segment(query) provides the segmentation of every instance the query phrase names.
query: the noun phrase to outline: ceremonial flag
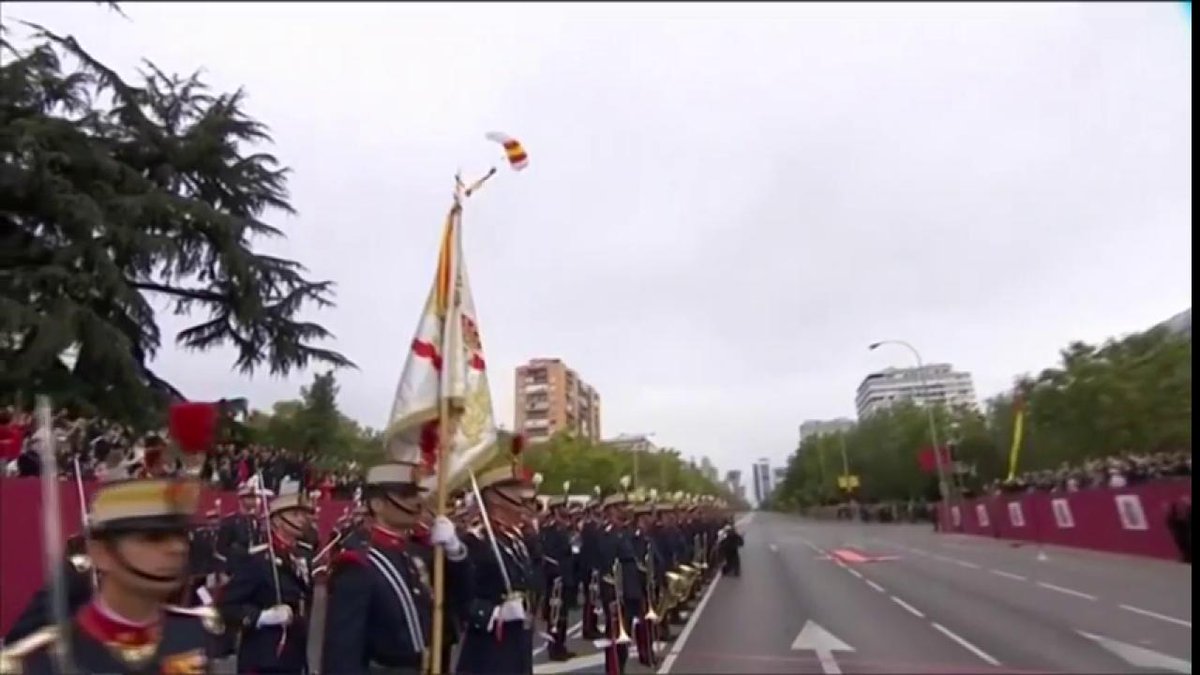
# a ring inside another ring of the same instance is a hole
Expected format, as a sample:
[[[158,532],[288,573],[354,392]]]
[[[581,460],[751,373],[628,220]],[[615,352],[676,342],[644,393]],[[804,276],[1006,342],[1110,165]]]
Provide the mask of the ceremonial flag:
[[[1023,424],[1025,409],[1024,399],[1021,392],[1017,391],[1014,395],[1013,401],[1014,415],[1014,424],[1012,445],[1010,451],[1008,474],[1006,480],[1010,481],[1014,480],[1017,468],[1020,448],[1023,437]]]
[[[437,481],[440,402],[443,397],[449,400],[450,409],[459,413],[453,426],[453,440],[447,444],[445,462],[447,484],[451,489],[467,476],[468,469],[479,469],[491,458],[497,435],[483,349],[462,248],[460,205],[456,203],[446,218],[435,277],[399,380],[385,434],[386,452],[395,461],[419,463],[423,468],[420,479],[423,486],[433,492]]]
[[[522,170],[528,166],[528,156],[523,147],[517,140],[505,134],[498,132],[492,132],[485,135],[487,139],[499,143],[504,147],[508,161],[513,169],[517,171]]]

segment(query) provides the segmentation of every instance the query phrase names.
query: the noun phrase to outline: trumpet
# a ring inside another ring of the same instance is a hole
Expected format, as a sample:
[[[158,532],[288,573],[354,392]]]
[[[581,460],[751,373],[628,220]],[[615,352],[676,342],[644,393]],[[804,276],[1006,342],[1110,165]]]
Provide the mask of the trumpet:
[[[561,615],[561,611],[563,603],[563,581],[561,575],[554,580],[549,600],[548,599],[549,608],[548,631],[553,634],[556,629]]]
[[[632,640],[625,629],[624,624],[624,617],[622,608],[623,600],[623,593],[622,572],[619,559],[615,559],[613,564],[611,582],[614,589],[614,598],[610,615],[616,621],[615,638],[598,640],[595,645],[601,648],[607,648],[612,646],[629,644]]]
[[[657,622],[659,617],[655,610],[657,591],[657,586],[655,574],[654,557],[653,546],[649,547],[645,556],[646,580],[646,602],[648,610],[642,619],[648,622]]]

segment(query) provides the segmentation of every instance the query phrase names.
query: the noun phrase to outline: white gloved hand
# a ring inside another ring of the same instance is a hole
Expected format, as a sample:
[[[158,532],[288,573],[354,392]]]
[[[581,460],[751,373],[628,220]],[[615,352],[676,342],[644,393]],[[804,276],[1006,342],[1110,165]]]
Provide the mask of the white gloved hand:
[[[526,617],[523,601],[519,598],[513,598],[503,603],[500,607],[499,620],[503,622],[516,621],[524,621]]]
[[[262,611],[259,616],[257,623],[257,627],[274,626],[285,626],[291,623],[293,614],[289,605],[281,604]]]
[[[454,524],[445,516],[437,516],[434,520],[430,532],[430,543],[442,546],[446,552],[448,558],[452,561],[461,560],[466,554],[465,548],[458,536]]]

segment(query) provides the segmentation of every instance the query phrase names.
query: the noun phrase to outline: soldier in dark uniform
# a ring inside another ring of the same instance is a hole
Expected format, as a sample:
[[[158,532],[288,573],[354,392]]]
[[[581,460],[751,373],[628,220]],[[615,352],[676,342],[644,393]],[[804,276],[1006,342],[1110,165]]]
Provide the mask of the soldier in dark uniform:
[[[520,529],[524,520],[529,517],[528,500],[533,493],[531,477],[518,466],[514,456],[512,465],[495,468],[477,479],[484,503],[480,506],[491,524],[495,547],[484,527],[475,527],[465,538],[474,570],[473,596],[465,619],[466,630],[456,669],[458,673],[521,675],[533,672],[531,615],[537,610],[527,605],[534,578],[533,562]]]
[[[600,591],[600,578],[603,574],[600,568],[600,551],[603,523],[600,512],[601,504],[600,500],[593,500],[586,508],[581,517],[580,536],[579,571],[583,596],[581,636],[587,640],[597,640],[605,637],[602,627],[604,612]]]
[[[655,644],[658,640],[659,620],[656,603],[664,582],[665,558],[654,542],[653,527],[655,508],[653,501],[644,501],[634,507],[635,522],[632,537],[637,562],[642,599],[640,605],[635,605],[633,611],[637,611],[634,634],[640,663],[651,668],[657,667]]]
[[[560,497],[553,498],[547,503],[546,522],[541,529],[541,544],[545,563],[547,592],[546,599],[543,604],[543,615],[551,641],[547,652],[551,661],[567,661],[576,655],[566,648],[569,611],[574,608],[574,592],[575,588],[572,545],[573,533],[567,511],[568,497],[565,493]]]
[[[65,583],[68,614],[72,614],[90,601],[94,590],[95,572],[90,559],[86,553],[86,540],[83,534],[76,534],[67,539],[65,559],[62,564],[62,577]],[[5,644],[13,643],[52,623],[51,600],[51,584],[47,583],[35,593],[8,632],[4,637]]]
[[[466,546],[460,541],[452,523],[445,516],[434,519],[426,535],[417,535],[422,541],[414,542],[414,531],[421,517],[423,492],[414,474],[415,464],[392,462],[368,470],[364,494],[368,513],[367,540],[343,551],[331,564],[328,606],[322,652],[322,672],[339,674],[386,673],[420,673],[428,663],[433,617],[432,560],[434,546],[444,547],[447,563],[447,621],[452,620],[454,607],[460,606],[470,597],[471,569]],[[442,672],[452,672],[449,663],[442,662]]]
[[[185,580],[188,555],[188,527],[199,500],[200,485],[194,481],[163,478],[111,482],[98,490],[92,504],[87,543],[88,554],[99,573],[99,585],[94,598],[70,617],[66,638],[57,626],[44,627],[0,652],[0,672],[39,675],[55,673],[209,673],[209,656],[213,636],[221,630],[216,614],[210,608],[179,608],[166,605],[167,598],[178,593]],[[66,664],[61,664],[55,645],[62,639],[68,639]]]
[[[607,637],[603,639],[606,673],[624,673],[629,647],[625,639],[634,634],[633,622],[644,599],[644,591],[642,587],[632,529],[629,522],[628,497],[623,491],[604,498],[603,511],[606,523],[602,531],[599,551],[600,569],[603,573],[601,590],[605,608]]]
[[[238,488],[239,511],[223,519],[218,530],[216,548],[217,559],[223,563],[225,573],[229,574],[236,565],[248,552],[251,547],[261,544],[265,541],[265,535],[262,531],[260,509],[260,494],[249,481]]]
[[[216,557],[216,546],[217,528],[219,524],[219,510],[215,507],[207,512],[205,521],[193,527],[189,534],[189,547],[188,582],[184,588],[180,604],[187,606],[198,604],[212,605],[211,592],[217,587],[216,576],[223,569]]]
[[[253,546],[239,562],[234,562],[231,575],[217,605],[227,625],[240,632],[237,662],[238,673],[307,673],[308,618],[312,599],[311,577],[304,551],[296,543],[311,522],[312,510],[301,493],[276,496],[269,505],[271,542]]]

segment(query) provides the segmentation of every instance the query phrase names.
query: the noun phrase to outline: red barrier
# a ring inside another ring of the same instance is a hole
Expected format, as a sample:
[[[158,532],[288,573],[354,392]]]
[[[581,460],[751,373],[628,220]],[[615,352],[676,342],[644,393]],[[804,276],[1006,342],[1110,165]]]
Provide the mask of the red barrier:
[[[1070,493],[1030,493],[979,498],[962,502],[960,506],[940,509],[942,530],[1020,541],[1041,543],[1168,559],[1178,559],[1180,555],[1167,525],[1168,508],[1182,497],[1191,495],[1191,481],[1180,480],[1158,482],[1120,489],[1093,489]]]
[[[40,480],[35,478],[2,478],[0,482],[0,635],[6,632],[44,580]],[[59,482],[63,547],[67,538],[81,530],[81,512],[76,482]],[[323,541],[327,540],[335,522],[350,502],[327,500],[319,503],[318,527]],[[222,514],[227,515],[237,510],[237,502],[235,493],[210,490],[203,494],[200,515],[214,507],[216,499],[221,498]],[[84,483],[86,498],[90,500],[95,483]]]

